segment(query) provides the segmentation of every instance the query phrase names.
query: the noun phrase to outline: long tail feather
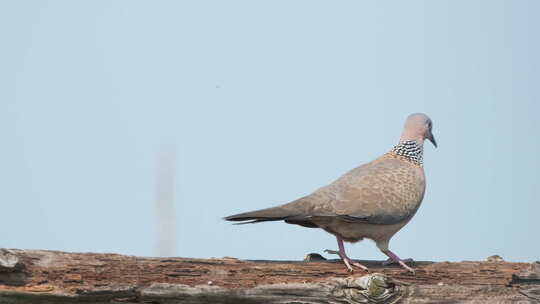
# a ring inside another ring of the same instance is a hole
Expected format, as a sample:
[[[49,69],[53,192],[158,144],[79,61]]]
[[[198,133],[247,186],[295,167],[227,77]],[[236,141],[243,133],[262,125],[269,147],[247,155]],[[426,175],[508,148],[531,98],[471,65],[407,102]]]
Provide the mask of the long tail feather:
[[[277,221],[284,220],[291,217],[295,216],[295,214],[291,214],[290,211],[280,207],[273,207],[275,208],[270,208],[248,212],[238,214],[225,217],[224,219],[228,221],[240,221],[245,223],[238,223],[243,224],[263,222],[268,221]]]

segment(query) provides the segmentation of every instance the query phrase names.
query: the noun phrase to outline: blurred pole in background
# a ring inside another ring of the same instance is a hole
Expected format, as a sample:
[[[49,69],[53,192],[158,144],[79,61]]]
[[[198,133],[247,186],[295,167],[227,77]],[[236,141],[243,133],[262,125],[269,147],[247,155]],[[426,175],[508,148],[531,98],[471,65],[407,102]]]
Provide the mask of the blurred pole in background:
[[[175,256],[177,248],[176,239],[176,224],[175,201],[175,152],[173,148],[167,147],[158,154],[157,167],[157,193],[156,202],[158,241],[156,252],[156,256]]]

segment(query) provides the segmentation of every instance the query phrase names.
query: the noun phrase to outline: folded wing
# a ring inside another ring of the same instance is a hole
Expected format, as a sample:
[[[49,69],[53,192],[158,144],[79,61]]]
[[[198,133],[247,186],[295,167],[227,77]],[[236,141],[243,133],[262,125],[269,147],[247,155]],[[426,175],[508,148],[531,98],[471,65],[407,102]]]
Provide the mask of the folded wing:
[[[224,219],[231,221],[239,221],[245,223],[253,223],[283,220],[288,223],[314,228],[318,227],[312,220],[319,217],[334,217],[346,222],[359,222],[386,225],[398,223],[411,218],[418,208],[423,197],[425,186],[423,171],[419,167],[406,163],[402,160],[384,156],[374,161],[356,168],[345,174],[331,184],[321,188],[309,195],[301,198],[290,203],[275,207],[233,215]]]

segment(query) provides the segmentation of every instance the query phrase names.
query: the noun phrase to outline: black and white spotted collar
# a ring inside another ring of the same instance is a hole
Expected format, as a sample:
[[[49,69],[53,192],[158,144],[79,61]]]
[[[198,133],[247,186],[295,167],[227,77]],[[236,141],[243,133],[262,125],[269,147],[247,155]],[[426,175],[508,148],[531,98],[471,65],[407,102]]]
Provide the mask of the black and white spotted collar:
[[[397,155],[404,157],[409,160],[418,165],[421,166],[423,165],[423,145],[418,144],[415,140],[407,140],[400,143],[393,147],[391,152]]]

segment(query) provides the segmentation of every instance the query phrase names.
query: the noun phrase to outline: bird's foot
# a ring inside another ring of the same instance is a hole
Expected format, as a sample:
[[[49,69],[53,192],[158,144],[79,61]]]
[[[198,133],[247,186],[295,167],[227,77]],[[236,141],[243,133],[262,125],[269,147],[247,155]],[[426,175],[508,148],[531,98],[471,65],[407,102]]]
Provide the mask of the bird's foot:
[[[393,260],[390,258],[386,259],[388,260],[382,262],[383,267],[384,266],[393,265],[399,265],[399,262],[397,262]],[[414,260],[412,258],[408,258],[408,259],[401,260],[405,263],[414,263]]]
[[[390,258],[387,260],[382,262],[383,267],[384,266],[393,265],[399,265],[401,266],[410,272],[414,274],[415,272],[415,270],[407,265],[406,263],[413,263],[414,261],[414,260],[410,258],[403,260],[395,261]]]
[[[408,266],[402,261],[400,261],[399,264],[404,268],[413,274],[415,274],[416,271],[414,271],[416,270]]]
[[[359,268],[367,272],[369,272],[369,269],[365,266],[361,264],[350,259],[350,258],[338,251],[326,249],[325,252],[331,254],[335,254],[339,256],[343,261],[349,272],[353,272],[353,270],[352,266],[358,267]]]
[[[413,274],[415,274],[415,270],[407,265],[406,265],[404,261],[399,258],[399,257],[389,250],[383,250],[383,254],[384,253],[395,263],[397,263],[401,266]],[[384,261],[383,264],[384,266]]]

